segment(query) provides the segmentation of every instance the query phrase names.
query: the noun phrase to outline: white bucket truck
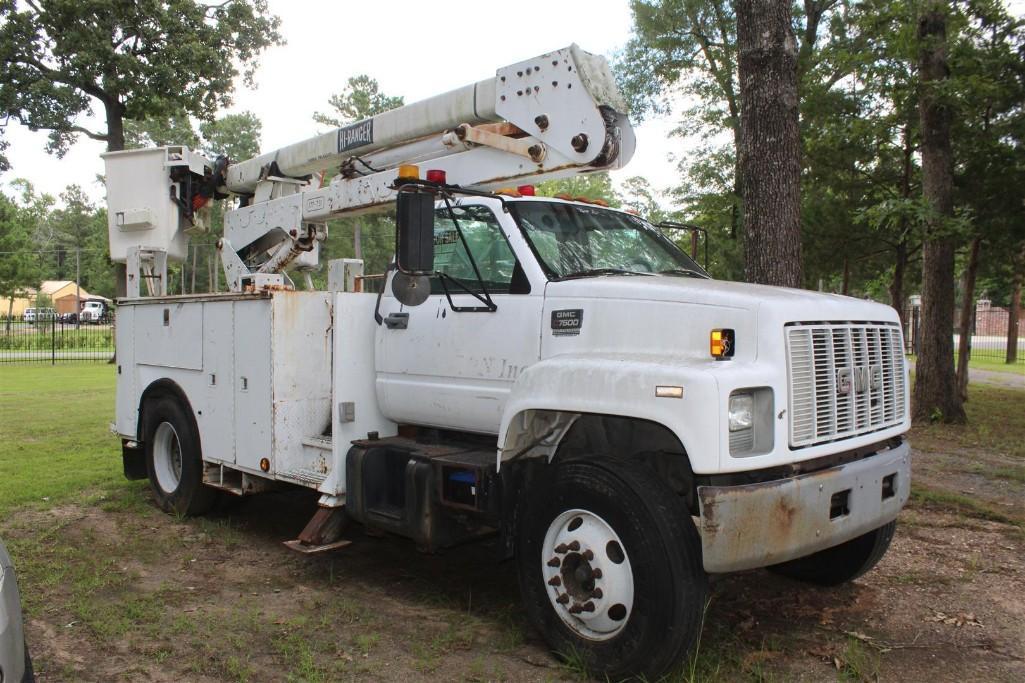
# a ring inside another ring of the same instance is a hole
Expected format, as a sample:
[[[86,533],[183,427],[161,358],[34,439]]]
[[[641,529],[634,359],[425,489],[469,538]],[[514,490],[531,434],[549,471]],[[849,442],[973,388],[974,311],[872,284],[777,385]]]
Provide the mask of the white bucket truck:
[[[149,479],[158,501],[168,512],[203,514],[223,492],[244,496],[288,484],[320,491],[320,508],[291,546],[307,553],[340,547],[344,520],[410,538],[427,552],[486,534],[498,534],[503,558],[516,559],[526,612],[556,652],[578,652],[593,672],[654,677],[676,664],[695,642],[705,605],[707,574],[766,567],[806,582],[837,585],[868,571],[886,551],[910,488],[909,383],[898,316],[889,306],[839,296],[713,280],[658,230],[639,217],[591,203],[494,190],[544,179],[621,167],[632,157],[635,138],[605,61],[574,46],[500,69],[493,77],[240,163],[209,160],[182,146],[105,154],[112,259],[126,264],[128,296],[118,301],[116,429],[122,440],[125,476]],[[397,210],[397,257],[380,294],[361,292],[362,263],[331,261],[327,290],[297,289],[288,275],[315,269],[328,218],[388,208]],[[218,244],[230,293],[167,295],[167,262],[183,260],[208,198],[230,193],[238,199]],[[330,168],[340,172],[325,186],[315,174]]]

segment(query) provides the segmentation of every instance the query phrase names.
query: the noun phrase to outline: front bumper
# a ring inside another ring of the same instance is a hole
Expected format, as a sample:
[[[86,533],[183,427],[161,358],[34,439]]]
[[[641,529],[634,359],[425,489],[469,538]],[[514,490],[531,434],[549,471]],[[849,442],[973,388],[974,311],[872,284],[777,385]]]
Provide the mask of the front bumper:
[[[704,568],[711,573],[736,571],[771,565],[805,556],[855,538],[894,520],[910,495],[910,447],[904,439],[899,445],[854,462],[799,476],[762,483],[736,486],[698,486],[701,516],[700,526]]]

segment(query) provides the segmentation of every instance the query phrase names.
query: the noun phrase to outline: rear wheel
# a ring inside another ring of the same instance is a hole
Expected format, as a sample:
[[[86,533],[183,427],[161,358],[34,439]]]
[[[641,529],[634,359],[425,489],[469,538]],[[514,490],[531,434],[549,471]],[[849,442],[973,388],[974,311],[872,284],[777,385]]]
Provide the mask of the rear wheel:
[[[697,639],[704,605],[707,581],[701,563],[699,538],[684,503],[649,471],[638,464],[603,458],[563,462],[555,466],[544,489],[531,498],[518,535],[517,558],[520,584],[528,615],[558,655],[581,660],[591,673],[616,679],[633,675],[657,678],[681,659]]]
[[[193,423],[178,399],[164,396],[147,402],[144,412],[144,449],[148,477],[158,505],[165,511],[185,515],[200,515],[208,512],[216,501],[217,491],[203,484],[203,468],[199,438]]]
[[[896,520],[863,535],[841,544],[795,560],[768,567],[769,571],[797,580],[825,586],[835,586],[854,580],[870,570],[879,562],[890,546],[895,531]]]

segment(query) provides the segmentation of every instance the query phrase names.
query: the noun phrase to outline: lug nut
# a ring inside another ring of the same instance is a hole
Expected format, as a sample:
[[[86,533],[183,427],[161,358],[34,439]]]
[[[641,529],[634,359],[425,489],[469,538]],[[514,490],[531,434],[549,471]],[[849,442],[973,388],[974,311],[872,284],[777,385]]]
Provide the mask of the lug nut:
[[[557,545],[554,549],[556,553],[565,554],[569,549],[569,548],[565,543]]]
[[[592,570],[592,577],[598,579],[602,578],[603,574],[601,569],[600,568],[596,568]]]
[[[583,551],[582,556],[583,556],[585,560],[589,561],[593,560],[594,556],[594,553],[590,549]]]
[[[547,562],[547,566],[552,567],[559,567],[561,563],[559,559],[560,558],[554,557]]]
[[[589,601],[581,607],[581,611],[588,612],[595,612],[595,606],[593,602]]]
[[[599,588],[595,588],[592,592],[592,597],[596,599],[600,599],[603,598],[603,591]]]
[[[585,610],[579,603],[575,603],[568,610],[570,614],[578,614]]]
[[[583,153],[587,150],[589,143],[588,136],[584,133],[580,133],[571,138],[571,144],[574,150],[579,153]]]
[[[574,540],[568,546],[569,550],[575,551],[573,552],[579,551],[580,547],[580,543],[578,541]]]
[[[561,584],[561,578],[558,576],[553,576],[548,582],[549,585],[554,586],[560,586]]]
[[[569,602],[569,598],[568,594],[564,593],[563,593],[556,598],[556,602],[559,604],[565,604]]]

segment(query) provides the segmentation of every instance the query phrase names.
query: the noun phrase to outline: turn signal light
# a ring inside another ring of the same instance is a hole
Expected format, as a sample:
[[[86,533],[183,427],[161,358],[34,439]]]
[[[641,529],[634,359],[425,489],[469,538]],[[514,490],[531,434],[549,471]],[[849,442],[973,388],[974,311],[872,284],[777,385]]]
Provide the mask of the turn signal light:
[[[420,177],[420,170],[418,166],[414,165],[400,165],[398,171],[398,178],[404,180],[418,180]]]
[[[726,360],[734,357],[735,343],[735,334],[733,329],[713,329],[710,334],[710,355],[717,360]]]

